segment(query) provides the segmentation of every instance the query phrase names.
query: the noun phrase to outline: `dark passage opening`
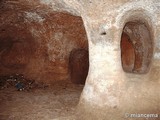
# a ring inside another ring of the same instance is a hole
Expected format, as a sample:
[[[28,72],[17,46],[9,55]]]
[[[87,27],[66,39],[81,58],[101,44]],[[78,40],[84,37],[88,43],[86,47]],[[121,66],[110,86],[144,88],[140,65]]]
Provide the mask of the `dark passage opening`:
[[[129,22],[125,24],[122,34],[121,39],[121,57],[123,70],[126,72],[137,73],[147,73],[149,69],[151,61],[153,49],[152,44],[153,44],[151,38],[150,32],[148,28],[145,24],[145,23],[138,21],[132,21],[134,22]]]
[[[69,62],[71,73],[71,80],[73,83],[80,84],[85,84],[86,78],[88,74],[89,64],[89,62],[88,51],[84,49],[76,49],[72,50],[72,51],[70,55]]]
[[[75,119],[70,117],[75,117],[76,107],[79,101],[80,96],[84,86],[78,84],[84,84],[88,71],[88,41],[82,18],[78,16],[71,15],[71,13],[51,11],[46,7],[39,5],[38,9],[32,2],[2,2],[0,9],[0,79],[0,107],[6,109],[0,109],[0,119],[6,120],[11,119],[40,119],[44,120],[53,119]],[[29,116],[31,109],[33,114]]]

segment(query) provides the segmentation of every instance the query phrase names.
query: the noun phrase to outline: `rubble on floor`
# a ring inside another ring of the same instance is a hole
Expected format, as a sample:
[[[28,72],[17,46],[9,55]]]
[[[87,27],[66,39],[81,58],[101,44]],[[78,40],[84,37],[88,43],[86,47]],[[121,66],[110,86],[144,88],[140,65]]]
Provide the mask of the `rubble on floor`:
[[[77,112],[76,114],[77,106],[77,105],[79,101],[81,93],[83,89],[83,85],[81,85],[73,84],[69,78],[68,80],[58,81],[54,81],[54,84],[50,84],[48,88],[44,90],[44,89],[33,89],[32,88],[30,92],[20,92],[16,90],[13,90],[16,88],[7,88],[3,90],[0,90],[0,107],[4,109],[0,109],[0,120],[76,120]]]
[[[31,89],[35,89],[40,88],[44,89],[48,87],[48,85],[42,82],[37,82],[34,80],[32,80],[25,78],[23,74],[12,74],[14,75],[9,75],[5,76],[7,75],[3,76],[0,76],[0,90],[6,89],[7,88],[14,87],[16,90],[21,91],[30,91]]]

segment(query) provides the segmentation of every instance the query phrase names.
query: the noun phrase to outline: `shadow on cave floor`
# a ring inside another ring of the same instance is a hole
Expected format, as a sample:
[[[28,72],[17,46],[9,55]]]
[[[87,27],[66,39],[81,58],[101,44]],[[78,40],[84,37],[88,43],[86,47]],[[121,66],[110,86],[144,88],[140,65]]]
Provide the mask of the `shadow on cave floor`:
[[[0,114],[0,120],[52,120],[70,120],[75,119],[76,107],[78,103],[83,87],[83,85],[76,85],[67,81],[58,81],[51,85],[45,89],[35,89],[28,92],[26,91],[18,91],[14,88],[13,87],[7,88],[0,90],[0,107],[1,105]]]

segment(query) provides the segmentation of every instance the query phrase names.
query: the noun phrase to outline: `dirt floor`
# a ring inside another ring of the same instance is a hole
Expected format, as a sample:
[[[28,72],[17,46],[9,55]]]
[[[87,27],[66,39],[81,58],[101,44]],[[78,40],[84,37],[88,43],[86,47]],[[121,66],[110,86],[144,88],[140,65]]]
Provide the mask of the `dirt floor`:
[[[0,120],[75,120],[76,106],[78,104],[79,98],[83,88],[83,85],[76,85],[66,81],[58,81],[60,82],[55,82],[54,84],[44,88],[31,89],[30,91],[17,91],[17,89],[13,87],[7,88],[0,90]]]

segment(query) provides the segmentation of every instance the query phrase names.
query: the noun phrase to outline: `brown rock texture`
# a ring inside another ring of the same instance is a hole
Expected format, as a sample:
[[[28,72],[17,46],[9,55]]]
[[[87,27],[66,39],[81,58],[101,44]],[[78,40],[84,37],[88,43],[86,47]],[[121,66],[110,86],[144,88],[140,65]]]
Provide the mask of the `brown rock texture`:
[[[69,62],[71,73],[70,72],[71,76],[71,80],[73,83],[80,84],[85,84],[86,78],[88,74],[89,64],[89,60],[88,51],[83,49],[75,49],[74,51],[73,49],[70,55]]]
[[[129,36],[127,34],[123,33],[122,32],[121,45],[121,52],[122,62],[122,66],[125,72],[132,72],[132,71],[134,67],[135,57],[135,53],[133,45],[131,41],[130,40]]]
[[[32,2],[32,4],[26,1],[22,1],[20,0],[16,1],[12,1],[6,0],[8,1],[1,1],[0,10],[0,54],[0,75],[12,74],[16,73],[23,74],[28,77],[32,79],[48,82],[52,82],[54,80],[64,80],[69,78],[69,70],[68,66],[70,53],[74,48],[88,49],[88,43],[85,30],[83,24],[81,17],[74,16],[68,13],[58,12],[51,11],[48,7],[37,2]]]

